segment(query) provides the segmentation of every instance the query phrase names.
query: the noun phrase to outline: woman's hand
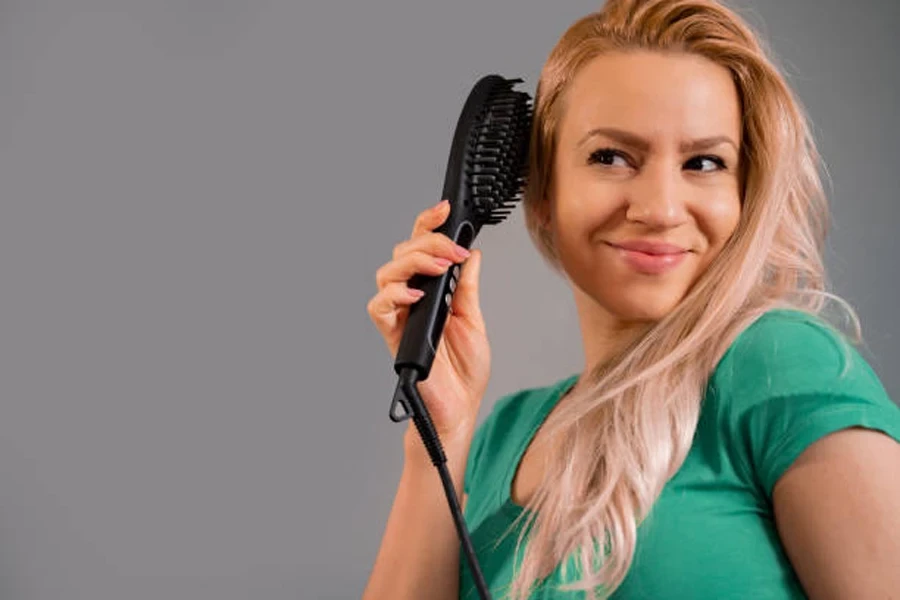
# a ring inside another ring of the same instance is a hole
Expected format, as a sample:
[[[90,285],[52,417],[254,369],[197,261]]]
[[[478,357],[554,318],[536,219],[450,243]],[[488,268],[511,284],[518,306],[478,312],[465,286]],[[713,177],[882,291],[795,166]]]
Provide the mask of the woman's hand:
[[[394,246],[393,259],[376,270],[377,293],[368,301],[367,312],[383,337],[392,357],[396,357],[411,305],[420,299],[406,283],[415,274],[440,275],[455,263],[464,262],[450,309],[428,378],[416,384],[441,440],[469,437],[474,430],[479,407],[490,377],[490,349],[479,301],[479,281],[481,252],[474,249],[466,261],[464,250],[445,235],[432,231],[443,223],[449,214],[449,203],[445,201],[417,215],[411,238]]]

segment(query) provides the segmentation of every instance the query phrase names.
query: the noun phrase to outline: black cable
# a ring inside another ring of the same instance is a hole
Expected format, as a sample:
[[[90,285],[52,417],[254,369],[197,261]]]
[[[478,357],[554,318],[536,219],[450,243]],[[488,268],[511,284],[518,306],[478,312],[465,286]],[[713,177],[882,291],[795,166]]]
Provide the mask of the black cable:
[[[440,474],[454,520],[466,558],[480,596],[484,600],[492,600],[482,573],[478,564],[474,549],[458,502],[450,475],[445,462],[436,465]]]
[[[415,369],[402,369],[395,396],[395,402],[403,405],[407,412],[406,418],[412,418],[432,462],[438,470],[463,550],[481,600],[491,600],[490,593],[477,559],[449,471],[446,465],[447,459],[427,409],[419,394],[415,384],[418,378],[418,374]],[[392,419],[396,420],[393,415],[392,409]]]

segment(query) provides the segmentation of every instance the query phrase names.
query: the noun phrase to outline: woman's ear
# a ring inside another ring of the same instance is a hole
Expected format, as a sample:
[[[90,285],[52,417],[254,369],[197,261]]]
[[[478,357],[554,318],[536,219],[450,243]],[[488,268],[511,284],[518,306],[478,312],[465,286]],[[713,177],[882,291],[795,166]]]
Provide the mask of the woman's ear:
[[[542,229],[549,231],[552,224],[552,200],[549,195],[544,197],[538,208],[538,218]]]
[[[549,199],[544,199],[536,210],[535,217],[538,224],[538,231],[542,240],[549,248],[553,248],[552,217],[552,209],[550,206]]]
[[[546,229],[550,227],[551,217],[550,198],[548,194],[545,194],[532,208],[533,222],[538,225],[542,229]]]

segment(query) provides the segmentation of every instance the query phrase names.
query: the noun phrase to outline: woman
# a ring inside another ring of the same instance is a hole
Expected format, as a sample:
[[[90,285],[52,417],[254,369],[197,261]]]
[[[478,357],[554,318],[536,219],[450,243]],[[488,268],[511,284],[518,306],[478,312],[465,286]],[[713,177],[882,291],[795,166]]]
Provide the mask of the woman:
[[[529,232],[542,255],[573,287],[585,357],[583,373],[500,398],[481,427],[474,424],[489,376],[489,346],[477,297],[481,252],[457,253],[449,239],[432,231],[447,217],[446,203],[419,215],[411,235],[376,274],[378,290],[367,310],[395,356],[409,305],[418,299],[405,285],[414,273],[436,274],[465,259],[461,280],[430,377],[419,386],[442,438],[481,566],[495,598],[888,598],[900,592],[900,411],[851,342],[861,341],[853,309],[825,291],[822,253],[829,216],[817,170],[818,156],[800,106],[747,25],[719,3],[700,0],[609,0],[601,11],[574,22],[551,52],[538,84],[524,209]],[[477,598],[437,476],[413,428],[407,431],[405,469],[364,598]],[[847,336],[823,318],[828,297],[838,301],[856,328]]]

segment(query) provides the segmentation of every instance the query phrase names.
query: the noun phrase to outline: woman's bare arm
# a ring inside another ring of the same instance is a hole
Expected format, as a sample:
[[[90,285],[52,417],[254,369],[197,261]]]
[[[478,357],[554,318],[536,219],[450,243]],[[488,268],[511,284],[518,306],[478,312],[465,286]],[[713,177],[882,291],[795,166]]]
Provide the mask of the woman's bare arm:
[[[405,460],[399,484],[372,572],[363,596],[363,600],[398,600],[427,598],[437,600],[456,600],[458,596],[460,543],[439,473],[430,460],[415,431],[412,427],[405,433]],[[461,498],[466,464],[472,433],[458,441],[441,440],[448,460],[447,466],[456,489],[457,496]]]

